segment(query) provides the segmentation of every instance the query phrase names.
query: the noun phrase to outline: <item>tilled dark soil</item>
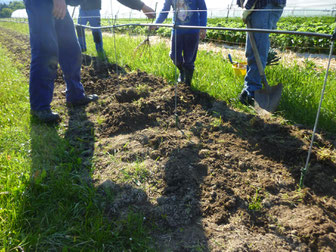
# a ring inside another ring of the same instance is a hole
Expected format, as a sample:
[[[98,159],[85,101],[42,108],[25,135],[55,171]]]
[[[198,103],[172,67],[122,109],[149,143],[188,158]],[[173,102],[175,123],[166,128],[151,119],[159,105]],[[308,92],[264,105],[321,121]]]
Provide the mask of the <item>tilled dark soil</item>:
[[[70,141],[81,153],[87,165],[94,163],[95,169],[92,181],[103,195],[114,195],[113,200],[106,200],[103,205],[107,216],[122,218],[130,209],[144,214],[149,227],[154,227],[152,233],[157,251],[336,251],[336,168],[335,139],[319,133],[313,148],[310,168],[306,176],[304,189],[298,189],[300,170],[305,164],[312,131],[291,125],[281,118],[255,116],[237,111],[205,94],[194,91],[183,84],[179,85],[177,91],[162,79],[140,71],[132,72],[119,67],[117,76],[115,66],[104,65],[97,69],[96,64],[83,66],[82,81],[87,93],[99,93],[100,99],[98,103],[89,105],[86,109],[65,109],[64,84],[60,74],[56,82],[53,107],[61,113]],[[0,44],[8,48],[18,60],[27,66],[25,59],[29,58],[28,37],[0,28]],[[175,111],[175,93],[177,98],[177,111]]]

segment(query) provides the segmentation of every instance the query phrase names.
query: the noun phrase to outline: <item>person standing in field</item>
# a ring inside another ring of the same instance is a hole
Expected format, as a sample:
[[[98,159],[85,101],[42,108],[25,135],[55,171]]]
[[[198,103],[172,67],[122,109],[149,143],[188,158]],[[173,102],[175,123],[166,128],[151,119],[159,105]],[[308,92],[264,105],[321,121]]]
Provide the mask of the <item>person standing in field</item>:
[[[86,25],[88,22],[91,27],[97,27],[96,29],[92,29],[93,38],[98,56],[103,59],[106,59],[106,55],[103,48],[103,42],[101,29],[98,28],[101,27],[101,16],[100,12],[101,8],[101,0],[81,0],[78,21],[78,25]],[[117,0],[121,3],[133,9],[142,10],[145,14],[151,18],[155,17],[155,14],[153,10],[142,2],[138,0]],[[79,43],[81,47],[81,51],[84,52],[87,50],[85,36],[85,28],[80,26],[76,27]]]
[[[284,8],[286,4],[286,0],[247,0],[245,6],[244,4],[245,0],[237,0],[237,5],[244,9],[242,15],[243,22],[247,24],[248,18],[252,28],[265,29],[276,29],[277,23],[281,16]],[[248,34],[245,49],[245,54],[247,58],[247,73],[244,80],[244,87],[239,97],[240,102],[245,105],[254,105],[254,92],[262,88],[261,79],[250,41]],[[270,47],[269,33],[253,32],[263,68],[265,68]]]
[[[102,34],[101,29],[97,29],[101,26],[101,17],[100,13],[101,7],[101,0],[82,0],[79,11],[78,22],[79,25],[86,25],[88,22],[91,27],[98,27],[96,29],[92,29],[92,34],[96,49],[98,56],[99,57],[104,59],[106,57],[104,52],[103,45]],[[82,52],[85,52],[87,50],[85,36],[85,28],[80,26],[76,26],[76,28],[78,39]]]
[[[184,82],[190,86],[191,84],[195,66],[194,64],[197,54],[199,42],[200,39],[204,39],[206,35],[206,29],[184,29],[173,29],[171,39],[171,46],[170,57],[179,70],[180,71],[179,80],[180,82]],[[173,20],[176,25],[197,26],[207,26],[207,8],[204,0],[165,0],[163,8],[155,22],[158,24],[163,23],[167,17],[171,7],[174,11],[174,15]],[[151,29],[156,29],[153,25]]]
[[[80,0],[24,0],[25,5],[28,16],[30,36],[31,54],[31,61],[29,87],[31,114],[42,122],[51,123],[59,122],[61,119],[59,115],[51,110],[51,104],[53,96],[54,87],[54,83],[57,73],[58,64],[60,64],[66,85],[66,101],[69,106],[80,106],[85,105],[98,99],[98,95],[86,95],[82,83],[80,82],[81,66],[81,49],[77,38],[73,21],[68,12],[66,4],[76,5],[80,4]],[[150,8],[138,0],[128,1],[122,0],[129,4],[132,2],[133,6],[138,8],[153,15],[154,11]]]
[[[68,12],[65,0],[24,0],[25,5],[28,16],[30,36],[31,54],[30,79],[29,86],[31,114],[41,121],[49,123],[59,122],[61,119],[59,115],[51,110],[51,104],[53,97],[54,83],[57,73],[58,63],[60,64],[66,84],[66,100],[68,105],[78,106],[87,104],[98,99],[98,95],[86,95],[82,83],[80,82],[81,64],[81,53],[75,31],[73,21]]]

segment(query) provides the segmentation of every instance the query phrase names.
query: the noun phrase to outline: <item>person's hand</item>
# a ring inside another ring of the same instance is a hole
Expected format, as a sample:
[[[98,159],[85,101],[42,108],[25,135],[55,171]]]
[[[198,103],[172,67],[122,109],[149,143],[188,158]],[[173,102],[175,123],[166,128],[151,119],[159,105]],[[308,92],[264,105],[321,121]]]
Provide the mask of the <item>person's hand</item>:
[[[154,10],[145,4],[144,4],[143,8],[141,10],[148,18],[153,19],[156,17],[156,14]]]
[[[52,12],[53,16],[57,19],[64,19],[65,16],[67,11],[67,7],[65,1],[66,0],[53,0],[53,8]]]
[[[200,38],[201,40],[205,39],[207,30],[205,29],[201,29],[200,32]]]
[[[249,15],[253,12],[253,9],[244,9],[241,15],[241,17],[244,23],[247,24],[247,19]]]

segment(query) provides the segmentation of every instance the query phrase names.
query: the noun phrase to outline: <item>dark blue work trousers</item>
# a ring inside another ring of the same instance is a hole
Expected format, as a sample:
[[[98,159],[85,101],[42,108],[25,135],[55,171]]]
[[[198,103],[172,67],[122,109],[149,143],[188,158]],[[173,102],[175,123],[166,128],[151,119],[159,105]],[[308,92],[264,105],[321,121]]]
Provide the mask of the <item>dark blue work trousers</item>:
[[[281,16],[282,15],[284,6],[276,5],[272,3],[268,3],[261,11],[255,11],[250,14],[250,20],[252,28],[265,29],[276,29],[277,23]],[[248,95],[254,97],[254,92],[262,88],[261,78],[251,45],[249,35],[247,38],[245,53],[247,58],[248,67],[244,82],[244,88],[248,93]],[[270,44],[269,33],[254,33],[254,37],[262,64],[264,70],[267,64],[267,60]]]
[[[25,0],[26,9],[28,16],[30,33],[31,55],[30,80],[29,87],[31,109],[36,111],[41,110],[50,109],[50,104],[53,97],[54,85],[54,81],[57,75],[57,68],[59,63],[63,72],[63,76],[66,83],[66,100],[72,102],[84,98],[84,88],[80,81],[81,63],[81,50],[76,35],[73,21],[68,12],[63,20],[55,19],[52,13],[53,7],[53,0]]]
[[[101,20],[100,11],[99,9],[91,10],[83,10],[81,7],[79,14],[78,20],[78,24],[82,25],[86,25],[88,23],[93,27],[100,27],[101,25]],[[92,29],[92,33],[96,48],[97,53],[102,52],[103,52],[103,45],[102,34],[101,29]],[[82,27],[77,27],[77,33],[82,52],[84,52],[87,50],[85,36],[85,29]]]
[[[176,66],[184,68],[188,70],[194,70],[194,63],[196,59],[198,49],[199,41],[199,32],[195,32],[193,33],[173,33],[171,39],[172,40],[171,47],[170,56]]]

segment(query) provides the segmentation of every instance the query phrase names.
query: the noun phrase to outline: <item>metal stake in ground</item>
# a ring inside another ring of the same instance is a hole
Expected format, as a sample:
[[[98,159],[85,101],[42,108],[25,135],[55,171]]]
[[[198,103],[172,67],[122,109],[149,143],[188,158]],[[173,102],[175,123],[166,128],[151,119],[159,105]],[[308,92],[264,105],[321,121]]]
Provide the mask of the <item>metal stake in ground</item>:
[[[114,46],[115,56],[116,72],[117,76],[119,76],[118,69],[118,59],[117,52],[116,43],[115,28],[116,21],[117,19],[117,15],[115,15],[114,23],[113,28],[113,32]],[[118,80],[118,77],[117,78]]]
[[[328,73],[330,68],[331,59],[333,51],[334,46],[334,42],[336,39],[336,28],[335,30],[332,39],[329,56],[328,64],[323,87],[321,92],[321,96],[319,105],[316,118],[314,127],[311,141],[305,166],[301,171],[300,183],[300,187],[302,187],[304,183],[305,175],[308,169],[312,148],[314,141],[320,113],[323,100],[324,96],[325,89],[327,82],[328,77]]]
[[[175,55],[175,63],[174,61],[175,69],[175,119],[176,127],[179,128],[179,119],[177,111],[177,105],[178,81],[177,68],[176,64],[177,56],[177,31],[176,27],[177,9],[176,3],[175,1],[174,16],[174,28],[175,37],[174,35]]]

